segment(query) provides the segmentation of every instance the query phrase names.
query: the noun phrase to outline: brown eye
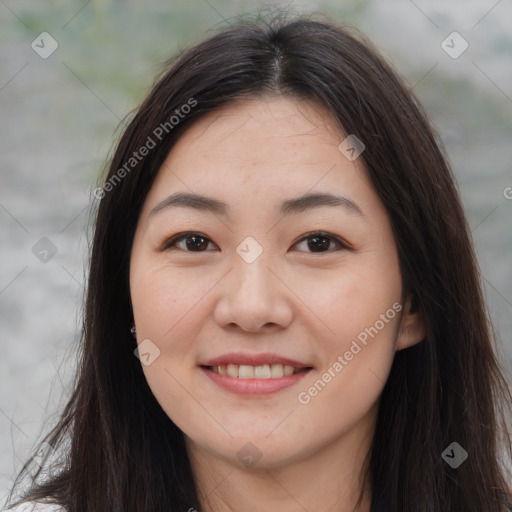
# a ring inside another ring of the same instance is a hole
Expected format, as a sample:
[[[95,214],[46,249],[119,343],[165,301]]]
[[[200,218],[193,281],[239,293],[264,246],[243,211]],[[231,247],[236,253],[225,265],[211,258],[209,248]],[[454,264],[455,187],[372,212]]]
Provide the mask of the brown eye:
[[[191,232],[189,233],[183,233],[172,238],[164,244],[163,250],[169,250],[177,248],[189,252],[205,252],[209,244],[212,243],[208,238],[200,233]]]
[[[345,244],[337,237],[328,233],[322,232],[315,232],[309,234],[301,239],[296,245],[297,246],[306,241],[307,243],[308,252],[316,253],[329,252],[333,252],[340,249],[347,248],[346,244]],[[334,244],[334,249],[330,250],[330,249]]]

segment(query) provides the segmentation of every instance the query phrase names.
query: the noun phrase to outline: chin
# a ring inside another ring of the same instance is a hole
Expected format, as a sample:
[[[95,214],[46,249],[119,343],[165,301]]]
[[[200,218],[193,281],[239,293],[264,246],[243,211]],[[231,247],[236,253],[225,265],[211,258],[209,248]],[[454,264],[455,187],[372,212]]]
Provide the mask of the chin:
[[[274,470],[302,460],[308,458],[308,449],[303,439],[293,438],[284,433],[271,439],[267,432],[250,435],[236,435],[227,442],[213,445],[210,441],[204,448],[217,458],[223,459],[230,464],[252,471],[263,471]],[[311,447],[310,452],[314,452],[315,448]]]

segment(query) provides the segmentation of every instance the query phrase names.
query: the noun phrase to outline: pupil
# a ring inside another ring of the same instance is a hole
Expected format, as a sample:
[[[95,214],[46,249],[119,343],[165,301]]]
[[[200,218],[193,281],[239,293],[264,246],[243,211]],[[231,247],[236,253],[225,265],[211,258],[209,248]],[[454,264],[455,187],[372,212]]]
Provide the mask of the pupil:
[[[308,245],[309,249],[313,251],[317,249],[326,249],[326,251],[329,247],[330,242],[328,238],[324,237],[312,237],[308,243]]]
[[[196,236],[191,236],[186,239],[186,242],[187,248],[197,249],[206,248],[207,246],[207,242],[205,242],[205,238],[204,237]],[[190,240],[192,240],[191,244]]]

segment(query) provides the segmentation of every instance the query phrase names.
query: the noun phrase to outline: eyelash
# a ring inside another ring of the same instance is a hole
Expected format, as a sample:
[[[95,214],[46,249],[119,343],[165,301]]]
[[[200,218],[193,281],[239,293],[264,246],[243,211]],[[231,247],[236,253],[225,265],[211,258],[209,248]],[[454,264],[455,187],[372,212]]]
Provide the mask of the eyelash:
[[[311,251],[304,251],[310,254],[322,254],[335,252],[342,249],[351,250],[348,244],[346,243],[338,237],[327,232],[321,231],[309,232],[294,244],[295,245],[312,238],[325,238],[335,242],[338,246],[337,249],[317,252]],[[162,251],[176,250],[176,245],[179,241],[194,237],[194,236],[205,239],[209,242],[213,243],[208,237],[201,233],[189,231],[178,234],[165,241],[161,249]],[[185,249],[177,249],[188,253],[203,252],[208,252],[207,250],[201,251],[189,251]]]

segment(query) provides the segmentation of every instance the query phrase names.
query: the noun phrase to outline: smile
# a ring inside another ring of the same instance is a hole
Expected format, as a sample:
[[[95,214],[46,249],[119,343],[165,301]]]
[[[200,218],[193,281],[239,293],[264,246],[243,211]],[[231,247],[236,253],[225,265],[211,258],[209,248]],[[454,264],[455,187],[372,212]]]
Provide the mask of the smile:
[[[289,376],[299,372],[307,370],[309,368],[296,368],[290,365],[274,364],[265,364],[256,366],[246,365],[227,364],[227,365],[210,366],[207,368],[216,373],[222,375],[226,375],[232,378],[247,379],[274,379],[281,378],[285,376]]]
[[[313,368],[310,367],[298,369],[287,365],[285,366],[277,364],[275,365],[260,365],[256,366],[242,365],[220,365],[220,371],[218,366],[201,366],[199,367],[208,378],[212,382],[218,387],[233,394],[248,397],[264,397],[291,387],[299,383]],[[257,373],[265,376],[259,377]],[[225,370],[225,374],[219,373]],[[275,376],[271,376],[273,371]],[[266,376],[270,373],[270,377]]]

